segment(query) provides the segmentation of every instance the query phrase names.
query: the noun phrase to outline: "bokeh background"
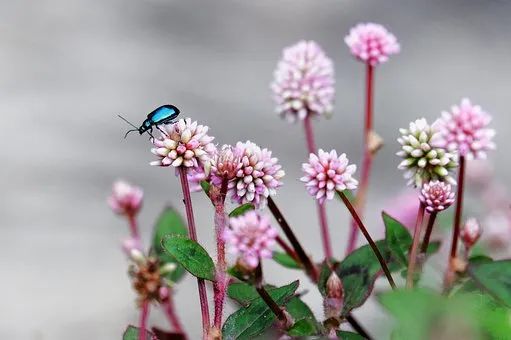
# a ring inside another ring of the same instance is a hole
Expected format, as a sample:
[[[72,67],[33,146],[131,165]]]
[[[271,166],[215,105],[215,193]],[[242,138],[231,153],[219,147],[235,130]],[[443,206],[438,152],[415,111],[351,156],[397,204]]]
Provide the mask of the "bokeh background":
[[[127,265],[118,243],[128,233],[124,222],[111,213],[105,203],[112,181],[120,177],[143,186],[147,197],[140,219],[144,238],[148,241],[153,220],[167,202],[182,208],[178,183],[172,170],[148,167],[152,159],[147,138],[134,135],[125,140],[121,137],[128,126],[116,117],[120,113],[138,124],[156,106],[170,102],[181,108],[183,114],[208,125],[219,144],[249,139],[272,149],[288,173],[276,199],[306,246],[320,258],[321,250],[314,204],[297,179],[306,153],[302,127],[289,125],[275,116],[268,86],[282,48],[302,39],[316,39],[336,64],[336,104],[333,118],[314,122],[319,146],[348,153],[349,158],[358,163],[361,157],[363,66],[351,58],[342,40],[351,26],[363,20],[382,23],[399,38],[403,51],[376,71],[376,130],[387,143],[376,159],[367,218],[376,236],[383,233],[378,217],[383,203],[403,188],[402,174],[396,170],[396,130],[421,115],[431,120],[467,95],[493,115],[499,149],[489,155],[501,183],[509,185],[511,158],[505,139],[511,134],[509,99],[511,86],[511,2],[506,0],[373,0],[283,1],[63,0],[15,1],[1,0],[0,7],[0,121],[1,128],[0,261],[0,339],[119,339],[127,323],[137,323],[138,315],[126,273]],[[195,281],[188,276],[178,288],[177,302],[190,335],[195,339],[201,334]],[[348,216],[341,205],[334,201],[327,206],[337,256],[342,255],[347,235]],[[213,251],[211,205],[199,194],[194,197],[200,239]],[[373,301],[355,313],[372,333],[389,327],[388,319]],[[303,276],[268,264],[267,280],[281,284]],[[306,298],[320,316],[321,307],[317,292],[312,288]],[[166,325],[158,311],[151,314],[152,323]]]

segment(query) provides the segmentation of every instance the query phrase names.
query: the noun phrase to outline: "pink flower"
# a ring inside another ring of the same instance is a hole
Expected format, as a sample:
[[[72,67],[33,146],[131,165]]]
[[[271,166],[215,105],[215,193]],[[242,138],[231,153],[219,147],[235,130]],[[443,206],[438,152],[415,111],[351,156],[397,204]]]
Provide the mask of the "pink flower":
[[[290,122],[294,122],[297,118],[303,120],[308,115],[327,115],[331,113],[333,109],[334,91],[334,74],[333,63],[325,54],[318,44],[313,41],[301,41],[290,47],[284,49],[282,57],[274,73],[274,80],[271,85],[277,113]]]
[[[345,37],[345,42],[351,50],[351,52],[356,58],[373,66],[380,64],[387,61],[390,55],[398,53],[400,51],[400,47],[395,36],[386,30],[386,28],[381,25],[373,23],[361,23],[350,29],[349,35]]]
[[[335,150],[330,151],[330,153],[324,151],[320,149],[317,155],[311,153],[309,157],[309,162],[302,164],[302,169],[305,174],[300,180],[305,183],[308,192],[318,200],[321,204],[327,199],[331,200],[334,196],[336,190],[341,191],[348,189],[357,189],[358,181],[351,177],[356,170],[356,165],[349,165],[349,161],[344,153],[339,156]]]
[[[189,183],[189,188],[191,192],[198,192],[202,191],[201,182],[208,179],[208,176],[202,166],[198,166],[198,167],[189,168],[186,175]]]
[[[140,209],[142,205],[143,196],[143,192],[141,188],[132,185],[122,180],[117,180],[113,185],[112,189],[112,193],[108,199],[108,203],[114,212],[120,215],[132,216],[136,214]]]
[[[250,141],[244,143],[238,142],[233,152],[235,157],[239,161],[236,168],[236,175],[228,184],[228,190],[231,194],[232,200],[238,203],[252,203],[258,207],[265,204],[268,197],[276,194],[276,189],[282,185],[281,178],[286,174],[278,163],[278,159],[272,156],[272,152],[266,148],[262,149],[258,146]]]
[[[480,226],[478,222],[475,218],[469,218],[465,223],[461,231],[460,232],[460,236],[466,248],[469,249],[475,244],[481,235],[482,231]]]
[[[480,106],[476,105],[472,105],[469,99],[464,98],[459,106],[453,106],[450,112],[442,111],[442,117],[438,119],[435,123],[442,137],[439,144],[450,151],[459,153],[459,155],[465,156],[469,159],[482,159],[486,158],[486,151],[495,149],[495,145],[492,140],[496,131],[487,127],[491,120],[491,116],[482,110]]]
[[[231,229],[225,229],[223,237],[227,244],[231,253],[240,257],[242,262],[251,268],[257,267],[261,258],[272,258],[272,247],[275,243],[275,239],[278,233],[270,224],[270,218],[265,215],[261,215],[259,212],[252,210],[239,217],[230,218],[230,223]]]
[[[132,251],[135,250],[142,252],[142,245],[140,239],[136,237],[128,237],[122,241],[122,249],[126,256],[131,257]]]
[[[166,166],[172,166],[176,167],[183,166],[189,168],[207,164],[216,149],[212,141],[215,138],[207,135],[209,127],[198,124],[195,120],[193,123],[189,117],[170,125],[161,125],[160,127],[165,131],[160,138],[156,138],[152,141],[155,147],[150,151],[157,156],[159,160],[151,162],[151,165]]]
[[[452,190],[452,185],[436,180],[423,184],[419,197],[420,201],[425,205],[427,211],[431,213],[435,212],[439,212],[444,210],[448,208],[454,201],[455,194]]]
[[[213,180],[214,185],[220,186],[223,178],[229,181],[234,180],[238,171],[238,167],[242,167],[240,160],[241,151],[238,156],[235,154],[236,150],[230,145],[223,145],[221,149],[218,153],[216,157],[212,160],[211,169]]]

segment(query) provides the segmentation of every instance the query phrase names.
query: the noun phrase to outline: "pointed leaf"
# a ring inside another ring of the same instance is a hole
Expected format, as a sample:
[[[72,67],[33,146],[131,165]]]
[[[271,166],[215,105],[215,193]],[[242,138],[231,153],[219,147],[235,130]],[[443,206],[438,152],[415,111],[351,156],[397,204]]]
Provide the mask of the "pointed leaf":
[[[227,289],[227,296],[231,299],[235,301],[244,306],[247,306],[256,299],[259,299],[260,297],[256,290],[254,286],[246,283],[240,282],[230,283]],[[278,287],[270,285],[265,285],[266,290],[270,293]]]
[[[382,211],[382,216],[385,226],[385,240],[389,249],[396,258],[403,265],[407,265],[408,260],[406,255],[412,243],[412,238],[406,227],[404,226],[398,221],[386,213]]]
[[[176,235],[171,235],[168,237],[164,237],[163,244],[164,249],[178,261],[188,272],[197,277],[212,281],[215,281],[215,267],[213,261],[205,249],[201,245],[194,241],[184,237]]]
[[[205,181],[202,181],[201,180],[200,185],[202,189],[206,195],[209,195],[210,187],[211,189],[211,184],[209,182]]]
[[[302,337],[315,335],[317,332],[316,326],[314,323],[307,319],[302,319],[297,321],[287,330],[287,334],[294,337]]]
[[[468,273],[480,288],[487,292],[497,300],[511,308],[511,260],[499,260],[501,261],[487,262],[483,262],[479,264],[469,264]]]
[[[229,213],[229,217],[236,217],[240,216],[244,214],[248,211],[253,210],[255,209],[254,205],[250,203],[246,203],[239,206],[234,209]]]
[[[129,325],[123,334],[123,340],[138,340],[139,336],[140,328],[130,325]],[[146,339],[151,340],[158,340],[155,335],[150,332],[146,330]]]
[[[273,260],[278,263],[284,267],[291,269],[300,269],[303,267],[298,263],[289,255],[287,253],[274,251],[273,254]]]
[[[357,333],[350,332],[346,331],[337,331],[337,335],[340,339],[345,340],[365,340],[366,338]]]

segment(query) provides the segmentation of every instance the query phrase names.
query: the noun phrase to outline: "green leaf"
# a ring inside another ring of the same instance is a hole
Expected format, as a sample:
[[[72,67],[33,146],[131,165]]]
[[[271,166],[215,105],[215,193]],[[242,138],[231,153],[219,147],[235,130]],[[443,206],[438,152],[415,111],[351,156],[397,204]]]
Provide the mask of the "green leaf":
[[[478,255],[476,256],[471,256],[469,259],[469,264],[474,265],[493,262],[493,260],[491,257],[483,255]]]
[[[123,340],[138,340],[139,336],[140,328],[130,325],[126,328],[126,329],[123,335]],[[150,332],[146,330],[146,339],[149,340],[157,340],[157,338]]]
[[[300,269],[303,267],[298,263],[290,256],[287,253],[274,251],[273,254],[273,260],[283,266],[287,268],[294,269]]]
[[[408,261],[407,257],[407,253],[412,243],[412,238],[406,227],[404,226],[398,221],[386,213],[382,211],[382,216],[385,226],[385,240],[389,249],[395,257],[399,260],[401,264],[406,266]]]
[[[229,213],[229,217],[236,217],[240,216],[244,214],[248,211],[255,209],[254,205],[250,203],[246,203],[239,206],[234,209]]]
[[[250,339],[259,335],[272,325],[275,320],[275,316],[266,304],[262,299],[256,299],[246,307],[243,307],[229,316],[225,322],[222,329],[223,336],[225,340],[240,339]],[[282,287],[278,288],[268,293],[278,305],[284,305],[294,294],[299,284],[298,280]]]
[[[312,327],[311,333],[305,335],[311,335],[317,333],[319,329],[318,323],[312,311],[307,304],[306,304],[298,297],[293,297],[285,306],[288,313],[292,316],[292,317],[296,324],[300,321],[306,321],[308,326],[306,327],[310,328]],[[304,327],[303,325],[299,327]]]
[[[186,272],[184,268],[177,262],[175,258],[168,254],[162,247],[162,242],[165,236],[170,235],[176,235],[187,236],[187,227],[184,221],[178,212],[174,208],[168,207],[163,210],[163,211],[158,218],[154,228],[154,234],[152,240],[152,248],[161,263],[161,264],[174,263],[177,265],[176,269],[170,273],[166,275],[166,278],[174,282],[176,282],[183,277]]]
[[[511,260],[500,260],[502,261],[484,262],[477,264],[470,264],[468,268],[468,272],[470,276],[480,288],[487,292],[497,300],[511,308]]]
[[[322,296],[326,296],[326,283],[332,272],[329,265],[325,261],[321,264],[320,271],[318,282],[318,289]],[[339,262],[332,258],[330,262],[332,267],[333,268],[337,268],[339,264]]]
[[[238,283],[230,283],[227,289],[227,296],[233,300],[244,306],[248,306],[251,303],[256,299],[260,298],[255,287],[249,284],[240,282]],[[278,288],[271,285],[265,285],[266,289],[269,293]]]
[[[346,331],[337,331],[337,335],[340,339],[345,340],[365,340],[366,338],[362,336],[357,333],[350,332]]]
[[[441,242],[439,241],[434,241],[430,242],[426,251],[426,255],[432,255],[438,252],[440,248],[441,244]]]
[[[165,237],[163,241],[163,248],[171,255],[189,272],[196,277],[206,279],[211,281],[215,281],[215,267],[213,261],[205,249],[198,243],[182,236],[172,235],[169,237]]]
[[[209,195],[210,187],[211,189],[211,184],[205,180],[200,182],[200,185],[202,189],[206,194],[207,195]]]
[[[314,323],[307,319],[301,319],[296,322],[288,329],[287,334],[291,336],[299,337],[304,336],[311,336],[316,334],[317,332],[316,326]]]

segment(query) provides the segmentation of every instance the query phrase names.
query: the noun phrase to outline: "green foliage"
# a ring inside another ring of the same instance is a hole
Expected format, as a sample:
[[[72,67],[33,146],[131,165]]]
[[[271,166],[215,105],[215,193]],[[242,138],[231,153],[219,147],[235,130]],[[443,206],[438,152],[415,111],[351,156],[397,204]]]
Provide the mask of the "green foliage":
[[[227,289],[227,296],[231,299],[244,306],[248,306],[254,300],[260,298],[254,286],[246,283],[239,282],[239,283],[235,282],[230,284]],[[278,287],[270,285],[264,285],[265,289],[270,293]]]
[[[185,237],[176,235],[171,235],[163,239],[163,248],[172,256],[189,272],[196,277],[212,281],[215,281],[215,266],[212,259],[207,252],[201,245],[194,241]]]
[[[388,247],[391,252],[399,262],[402,265],[406,266],[408,262],[407,256],[408,250],[412,242],[412,238],[410,234],[406,228],[399,222],[384,212],[382,212],[382,216],[385,226],[385,239]]]
[[[307,319],[302,319],[297,321],[288,329],[287,334],[294,337],[311,336],[316,334],[317,330],[316,326],[314,323]]]
[[[225,340],[240,339],[251,339],[261,334],[272,325],[276,318],[275,316],[263,300],[259,298],[252,300],[248,306],[241,308],[229,316],[225,322],[222,329],[223,337]],[[298,280],[287,285],[274,289],[268,293],[278,305],[284,305],[294,294],[299,284]]]
[[[248,211],[253,210],[255,209],[254,205],[250,203],[246,203],[239,206],[234,209],[229,213],[229,217],[236,217],[240,216],[244,214]]]
[[[166,278],[174,282],[176,282],[182,278],[186,272],[184,268],[177,262],[175,258],[170,255],[163,249],[162,242],[167,235],[174,235],[187,236],[187,227],[184,221],[178,212],[174,208],[168,207],[163,210],[163,211],[158,218],[154,228],[154,234],[152,240],[152,249],[162,264],[170,263],[174,263],[177,265],[176,269],[167,275]]]
[[[475,263],[474,258],[468,268],[469,275],[481,289],[487,292],[497,300],[509,307],[511,307],[511,260],[490,261],[486,258],[481,258]]]
[[[200,184],[200,185],[202,189],[206,195],[209,195],[210,187],[211,189],[211,184],[209,182],[205,181],[201,181]]]
[[[139,336],[140,328],[131,325],[126,328],[126,329],[123,335],[123,340],[138,340]],[[150,332],[146,330],[146,339],[149,340],[157,340],[157,338]]]
[[[274,251],[273,254],[273,260],[283,266],[290,269],[302,269],[301,265],[295,261],[296,260],[287,254],[288,253]]]
[[[345,340],[365,340],[366,338],[362,336],[357,333],[350,332],[346,331],[337,331],[337,335],[340,339]]]

